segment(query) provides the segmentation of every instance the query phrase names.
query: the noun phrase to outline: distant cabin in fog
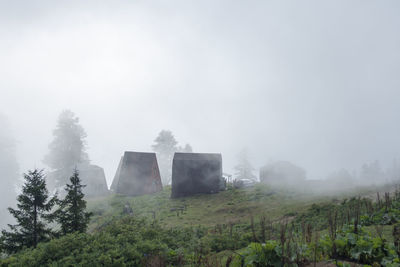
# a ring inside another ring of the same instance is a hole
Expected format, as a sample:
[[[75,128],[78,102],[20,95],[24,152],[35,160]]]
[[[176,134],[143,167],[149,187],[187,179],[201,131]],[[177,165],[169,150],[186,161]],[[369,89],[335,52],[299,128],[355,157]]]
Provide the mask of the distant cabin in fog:
[[[156,156],[156,153],[134,152],[125,152],[123,157],[121,159],[113,181],[111,186],[111,190],[116,193],[119,194],[131,196],[135,196],[154,193],[162,190],[162,186],[160,174]]]
[[[171,197],[175,198],[188,196],[196,194],[213,193],[217,193],[225,188],[225,184],[222,175],[222,158],[221,154],[191,153],[175,153],[173,161],[172,172],[172,190]]]
[[[267,164],[260,169],[260,181],[263,183],[275,186],[284,186],[297,185],[305,181],[306,177],[306,171],[302,168],[291,163],[287,161],[278,161],[272,162]]]
[[[96,165],[88,164],[77,164],[76,168],[78,171],[83,185],[87,185],[83,189],[84,194],[89,197],[93,197],[105,195],[109,192],[103,168]],[[47,174],[46,180],[48,187],[50,191],[59,190],[63,190],[65,186],[64,183],[70,183],[70,178],[73,174],[75,167],[72,167],[59,170],[53,171]]]

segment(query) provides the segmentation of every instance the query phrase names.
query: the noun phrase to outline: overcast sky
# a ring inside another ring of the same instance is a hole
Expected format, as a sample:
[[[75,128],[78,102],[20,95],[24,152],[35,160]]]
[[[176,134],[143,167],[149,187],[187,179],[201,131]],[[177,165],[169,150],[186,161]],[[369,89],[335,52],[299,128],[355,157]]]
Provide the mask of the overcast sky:
[[[70,109],[76,113],[88,135],[89,155],[93,163],[104,167],[110,185],[121,155],[125,150],[150,151],[153,141],[161,129],[170,129],[181,144],[190,143],[196,152],[222,152],[225,171],[231,173],[238,152],[246,146],[256,169],[270,160],[288,160],[305,168],[309,178],[323,178],[330,172],[342,167],[356,169],[364,162],[378,159],[383,165],[400,156],[400,1],[319,1],[187,1],[0,1],[0,112],[8,116],[16,138],[21,172],[34,167],[45,167],[42,162],[59,114],[63,109]]]

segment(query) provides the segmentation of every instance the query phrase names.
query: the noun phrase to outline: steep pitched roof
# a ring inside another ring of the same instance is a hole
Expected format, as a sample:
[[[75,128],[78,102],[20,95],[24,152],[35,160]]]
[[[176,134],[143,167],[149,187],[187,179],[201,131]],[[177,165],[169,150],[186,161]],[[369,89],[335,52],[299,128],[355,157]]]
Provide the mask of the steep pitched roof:
[[[112,186],[112,190],[119,194],[130,195],[141,195],[156,192],[162,190],[161,180],[155,153],[139,152],[131,152],[129,151],[124,153],[124,155],[120,161]]]

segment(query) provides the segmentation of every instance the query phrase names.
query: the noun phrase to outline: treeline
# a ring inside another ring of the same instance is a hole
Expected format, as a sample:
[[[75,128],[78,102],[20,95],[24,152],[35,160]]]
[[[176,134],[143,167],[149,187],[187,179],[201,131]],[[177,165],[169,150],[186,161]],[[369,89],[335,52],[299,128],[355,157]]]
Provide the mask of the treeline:
[[[36,248],[39,243],[51,240],[53,238],[76,232],[82,233],[86,231],[90,218],[91,214],[86,211],[86,203],[82,189],[86,186],[81,184],[79,173],[76,169],[70,178],[70,182],[65,185],[66,196],[60,200],[57,195],[50,196],[46,186],[45,177],[42,170],[34,169],[23,175],[25,181],[22,187],[22,192],[17,198],[17,208],[7,208],[16,221],[14,225],[8,225],[10,230],[2,230],[0,240],[0,248],[2,253],[11,254],[15,253],[25,248]]]

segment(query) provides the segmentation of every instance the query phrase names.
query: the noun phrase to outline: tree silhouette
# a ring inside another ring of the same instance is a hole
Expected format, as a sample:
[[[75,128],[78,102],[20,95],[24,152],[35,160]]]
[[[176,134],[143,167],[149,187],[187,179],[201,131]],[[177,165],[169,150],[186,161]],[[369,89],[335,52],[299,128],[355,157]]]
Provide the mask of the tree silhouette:
[[[178,151],[177,142],[174,136],[171,131],[166,130],[162,130],[154,141],[156,143],[152,145],[153,152],[154,150],[157,154],[157,157],[161,176],[163,185],[170,184],[171,180],[171,174],[173,156],[176,151]]]
[[[22,188],[22,192],[17,199],[18,203],[17,205],[18,209],[9,208],[9,211],[15,218],[18,224],[14,225],[9,225],[11,231],[3,230],[1,239],[2,247],[6,252],[11,253],[16,252],[24,247],[36,247],[39,242],[48,240],[53,234],[52,230],[45,224],[54,221],[54,214],[50,212],[57,200],[56,196],[49,198],[45,180],[42,170],[35,169],[24,175],[25,182]]]
[[[89,161],[88,155],[86,152],[86,143],[85,139],[87,136],[83,128],[79,123],[79,119],[71,110],[64,110],[59,116],[56,128],[53,132],[54,139],[49,145],[49,154],[45,157],[44,162],[53,169],[60,169],[72,167],[79,163],[84,163]]]
[[[81,190],[86,186],[81,184],[81,180],[77,169],[75,169],[73,174],[70,178],[70,184],[66,184],[65,190],[67,193],[66,197],[60,201],[60,207],[57,211],[57,220],[60,224],[62,233],[65,234],[76,232],[85,232],[90,219],[91,213],[85,211],[86,209],[86,202],[84,199],[84,194]]]

